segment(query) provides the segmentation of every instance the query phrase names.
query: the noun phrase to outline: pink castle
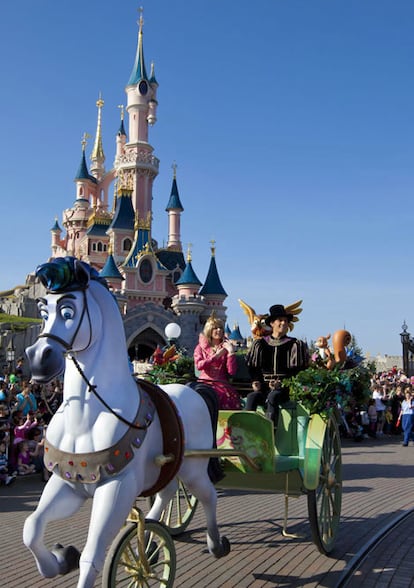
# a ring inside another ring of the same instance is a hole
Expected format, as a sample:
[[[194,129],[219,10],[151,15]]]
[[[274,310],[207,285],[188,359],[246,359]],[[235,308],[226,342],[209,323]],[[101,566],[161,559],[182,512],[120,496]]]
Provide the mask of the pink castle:
[[[221,283],[216,266],[214,241],[211,247],[211,259],[204,285],[197,277],[192,267],[191,251],[184,257],[181,239],[181,217],[183,210],[178,190],[175,164],[170,195],[166,208],[168,219],[168,243],[160,249],[152,236],[152,197],[153,183],[159,172],[159,162],[149,141],[149,127],[156,123],[158,83],[156,79],[153,63],[148,76],[144,59],[143,42],[143,18],[141,13],[139,21],[138,41],[134,65],[126,87],[126,107],[120,106],[121,121],[116,137],[115,158],[113,168],[107,171],[102,140],[102,110],[105,103],[100,95],[97,104],[97,127],[88,170],[86,159],[87,136],[83,137],[81,162],[76,177],[76,198],[73,206],[63,211],[62,230],[57,219],[51,230],[52,257],[71,255],[90,263],[106,278],[118,301],[124,320],[127,342],[131,359],[144,359],[150,356],[157,346],[166,343],[165,326],[173,321],[181,326],[180,345],[190,352],[195,348],[202,325],[214,309],[217,316],[226,320],[224,301],[227,295]],[[115,189],[114,203],[109,206],[109,193]]]

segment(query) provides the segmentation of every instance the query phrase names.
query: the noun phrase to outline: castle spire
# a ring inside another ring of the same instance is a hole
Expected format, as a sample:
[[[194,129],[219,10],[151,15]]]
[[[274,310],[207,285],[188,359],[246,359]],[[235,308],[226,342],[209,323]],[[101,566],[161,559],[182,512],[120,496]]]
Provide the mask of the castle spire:
[[[143,47],[143,26],[144,22],[143,17],[143,9],[141,6],[139,9],[140,15],[138,23],[139,27],[137,48],[135,60],[133,68],[127,85],[137,84],[140,80],[144,80],[148,81],[145,65]]]
[[[101,93],[99,93],[99,97],[96,103],[98,109],[97,126],[95,141],[92,151],[91,156],[91,172],[97,179],[99,182],[103,176],[105,171],[104,166],[105,157],[103,149],[102,140],[102,109],[104,102],[102,98]]]

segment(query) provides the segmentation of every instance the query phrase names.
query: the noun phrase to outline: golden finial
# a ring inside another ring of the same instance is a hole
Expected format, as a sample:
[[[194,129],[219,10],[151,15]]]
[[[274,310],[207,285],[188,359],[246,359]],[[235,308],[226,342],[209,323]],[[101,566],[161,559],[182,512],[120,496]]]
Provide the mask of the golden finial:
[[[124,106],[125,105],[121,104],[117,106],[120,109],[121,113],[121,119],[123,122],[124,118]]]
[[[215,245],[216,241],[213,239],[212,238],[210,242],[211,246],[211,251],[213,258],[215,255]]]
[[[193,244],[192,243],[188,243],[187,254],[187,262],[191,262],[192,260],[191,248]]]
[[[142,6],[138,8],[139,15],[140,14],[138,23],[140,28],[140,32],[142,31],[143,23],[144,25],[143,14],[144,8]]]
[[[102,98],[101,92],[99,92],[99,96],[97,102],[96,101],[96,105],[98,108],[102,108],[104,104],[104,102]]]
[[[171,167],[172,167],[173,171],[173,179],[176,179],[177,165],[175,161],[173,161],[173,163]]]
[[[81,143],[82,147],[82,151],[86,151],[85,150],[87,143],[87,139],[91,138],[91,134],[90,136],[88,133],[84,132],[82,136]]]

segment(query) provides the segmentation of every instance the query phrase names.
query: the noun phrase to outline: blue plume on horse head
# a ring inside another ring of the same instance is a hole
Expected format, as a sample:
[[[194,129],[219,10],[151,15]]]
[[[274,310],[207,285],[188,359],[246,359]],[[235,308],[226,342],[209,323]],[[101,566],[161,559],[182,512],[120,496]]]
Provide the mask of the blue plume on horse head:
[[[68,256],[64,258],[60,257],[38,266],[35,273],[48,292],[57,293],[78,290],[85,290],[88,286],[91,279],[95,280],[108,288],[105,279],[101,277],[97,271],[85,262],[81,261],[74,257]]]

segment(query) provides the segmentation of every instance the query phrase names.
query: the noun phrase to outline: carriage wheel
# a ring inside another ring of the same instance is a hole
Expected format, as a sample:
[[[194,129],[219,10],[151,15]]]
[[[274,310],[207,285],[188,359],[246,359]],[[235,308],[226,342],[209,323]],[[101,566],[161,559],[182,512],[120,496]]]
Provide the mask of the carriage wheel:
[[[166,507],[162,512],[160,520],[167,528],[172,536],[178,536],[186,530],[194,515],[198,503],[198,499],[190,493],[180,479],[178,479],[178,487],[173,498],[169,502]],[[151,505],[155,498],[150,497]]]
[[[173,541],[165,526],[156,521],[145,520],[145,555],[148,562],[143,562],[139,557],[137,527],[136,523],[128,523],[118,534],[111,546],[106,558],[103,571],[102,588],[171,588],[174,582],[176,570],[176,555]]]
[[[308,491],[308,510],[313,542],[322,554],[328,554],[333,548],[336,538],[340,519],[342,496],[342,478],[341,445],[338,426],[334,417],[330,415],[326,428],[323,441],[321,457],[319,484],[316,490]]]

